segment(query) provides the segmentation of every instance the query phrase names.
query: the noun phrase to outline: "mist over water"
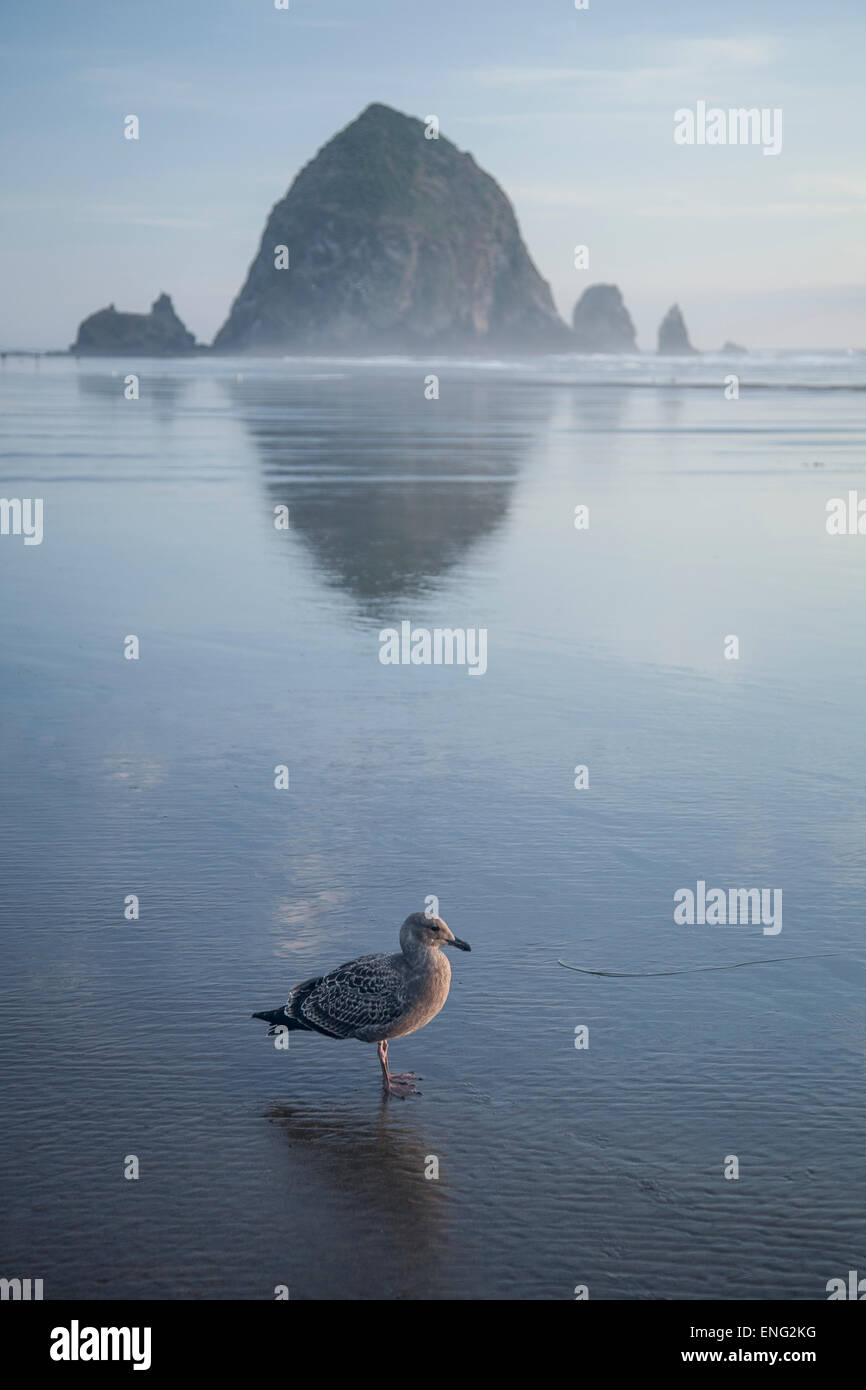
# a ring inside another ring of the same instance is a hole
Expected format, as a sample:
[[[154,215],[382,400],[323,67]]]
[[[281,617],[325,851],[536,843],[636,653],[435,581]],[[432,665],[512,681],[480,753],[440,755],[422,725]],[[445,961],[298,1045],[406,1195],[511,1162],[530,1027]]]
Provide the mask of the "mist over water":
[[[586,1283],[592,1298],[825,1298],[825,1284],[863,1257],[864,889],[866,659],[862,642],[866,538],[827,535],[826,502],[866,486],[861,355],[534,360],[521,363],[208,359],[129,362],[10,359],[0,376],[3,496],[44,498],[43,544],[2,536],[0,827],[4,849],[0,1050],[3,1269],[45,1279],[45,1298],[266,1298],[286,1283],[292,1298],[564,1298]],[[367,951],[394,950],[400,922],[430,895],[473,953],[454,957],[451,998],[431,1026],[391,1046],[392,1065],[421,1073],[422,1100],[382,1103],[374,1048],[298,1035],[279,1053],[249,1012],[281,1003],[292,984]],[[461,666],[382,666],[378,632],[407,620],[417,627],[487,628],[487,673],[473,680]],[[784,891],[784,930],[674,924],[674,892],[696,884]],[[556,962],[632,974],[718,967],[771,956],[816,956],[728,971],[626,979],[574,974]],[[123,399],[127,372],[140,374],[140,400]],[[140,896],[140,920],[123,920],[125,895]],[[123,660],[126,635],[139,636],[141,660]],[[290,790],[273,789],[277,764],[290,767]],[[123,1180],[128,1154],[140,1158],[140,1181]],[[427,373],[439,374],[439,400],[424,400]],[[574,530],[576,505],[590,507],[590,529]],[[727,374],[740,376],[739,400],[724,398]],[[724,659],[727,635],[739,637],[740,660]],[[739,1157],[740,1179],[723,1179],[727,1156]],[[574,789],[575,765],[589,767],[589,788]],[[440,1180],[424,1179],[427,1156],[439,1157]],[[279,505],[290,507],[289,531],[273,527]]]

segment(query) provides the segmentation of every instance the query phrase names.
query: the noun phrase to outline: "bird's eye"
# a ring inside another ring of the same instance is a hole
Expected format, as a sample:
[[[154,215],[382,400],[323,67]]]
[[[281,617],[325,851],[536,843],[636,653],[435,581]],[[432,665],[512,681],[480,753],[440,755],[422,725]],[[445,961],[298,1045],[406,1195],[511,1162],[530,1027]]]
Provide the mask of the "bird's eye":
[[[431,930],[438,933],[439,929],[438,925],[430,923],[430,930]]]

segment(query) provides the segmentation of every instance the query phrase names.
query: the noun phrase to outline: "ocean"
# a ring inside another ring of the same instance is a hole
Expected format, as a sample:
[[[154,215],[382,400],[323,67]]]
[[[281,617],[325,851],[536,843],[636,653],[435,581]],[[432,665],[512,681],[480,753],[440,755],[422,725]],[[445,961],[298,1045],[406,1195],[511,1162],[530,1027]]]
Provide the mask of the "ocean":
[[[863,1175],[866,1032],[863,905],[866,894],[866,536],[828,533],[828,510],[866,495],[865,356],[781,353],[731,357],[470,361],[12,359],[0,371],[3,497],[42,500],[42,543],[0,534],[3,878],[0,1001],[0,1275],[44,1279],[44,1298],[290,1299],[825,1299],[828,1280],[866,1269]],[[431,900],[473,953],[454,953],[451,998],[433,1024],[391,1046],[391,1066],[421,1073],[421,1098],[383,1101],[374,1047],[293,1033],[283,1052],[249,1013],[281,1004],[293,984],[366,952],[395,950],[400,922]],[[383,663],[381,632],[485,631],[487,665]],[[676,921],[675,894],[779,893],[778,919]]]

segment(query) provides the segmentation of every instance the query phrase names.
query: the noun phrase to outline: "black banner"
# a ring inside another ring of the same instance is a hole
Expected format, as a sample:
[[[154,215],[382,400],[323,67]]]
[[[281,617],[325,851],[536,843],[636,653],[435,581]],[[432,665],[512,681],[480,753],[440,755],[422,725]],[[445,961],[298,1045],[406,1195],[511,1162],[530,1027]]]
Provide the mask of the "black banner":
[[[314,1335],[319,1348],[331,1322],[340,1328],[328,1356],[330,1376],[345,1344],[347,1361],[364,1370],[363,1344],[391,1360],[405,1341],[407,1352],[432,1332],[422,1328],[435,1309],[367,1303],[313,1303],[301,1300],[271,1303],[189,1302],[88,1302],[4,1303],[0,1315],[5,1363],[17,1362],[25,1374],[33,1371],[59,1378],[106,1369],[150,1374],[250,1372],[291,1377],[293,1363],[302,1366],[311,1350],[306,1336]],[[447,1317],[437,1324],[445,1355],[461,1332],[470,1333],[479,1348],[513,1347],[535,1333],[544,1334],[549,1351],[570,1346],[581,1361],[591,1356],[598,1372],[664,1373],[675,1367],[732,1366],[804,1366],[827,1376],[855,1360],[863,1338],[863,1314],[833,1301],[818,1303],[743,1302],[643,1303],[585,1301],[559,1312],[540,1303],[448,1303]]]

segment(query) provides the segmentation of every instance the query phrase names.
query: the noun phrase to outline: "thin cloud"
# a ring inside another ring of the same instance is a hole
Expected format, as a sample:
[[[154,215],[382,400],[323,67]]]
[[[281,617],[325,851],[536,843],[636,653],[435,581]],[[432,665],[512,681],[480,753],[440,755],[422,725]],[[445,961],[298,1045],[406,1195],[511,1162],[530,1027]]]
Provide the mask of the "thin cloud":
[[[547,88],[601,83],[633,91],[654,88],[672,81],[696,80],[709,75],[718,76],[721,72],[738,73],[744,68],[762,68],[771,64],[779,54],[779,42],[763,37],[755,36],[744,38],[683,39],[668,43],[656,51],[661,61],[656,64],[623,65],[618,67],[580,67],[496,66],[477,69],[472,73],[473,79],[483,86],[507,89]]]
[[[777,39],[760,36],[734,38],[725,37],[721,38],[679,39],[668,45],[665,51],[674,53],[674,67],[698,72],[723,67],[764,67],[776,60],[780,51],[780,45]]]
[[[79,210],[74,220],[80,222],[93,222],[116,225],[138,226],[170,230],[198,230],[213,227],[213,221],[194,218],[153,215],[153,211],[143,211],[135,206],[95,204]]]
[[[99,92],[107,98],[127,104],[146,101],[149,108],[166,108],[200,110],[217,110],[224,104],[219,94],[207,98],[190,85],[189,79],[173,78],[146,65],[134,65],[123,67],[87,67],[75,74],[76,80]]]
[[[851,203],[803,201],[763,203],[752,202],[739,204],[730,203],[714,204],[702,200],[699,206],[693,202],[672,203],[645,206],[636,210],[636,216],[657,219],[672,219],[680,222],[686,217],[701,221],[737,220],[745,223],[780,217],[804,219],[818,217],[832,217],[850,213],[853,207]]]

